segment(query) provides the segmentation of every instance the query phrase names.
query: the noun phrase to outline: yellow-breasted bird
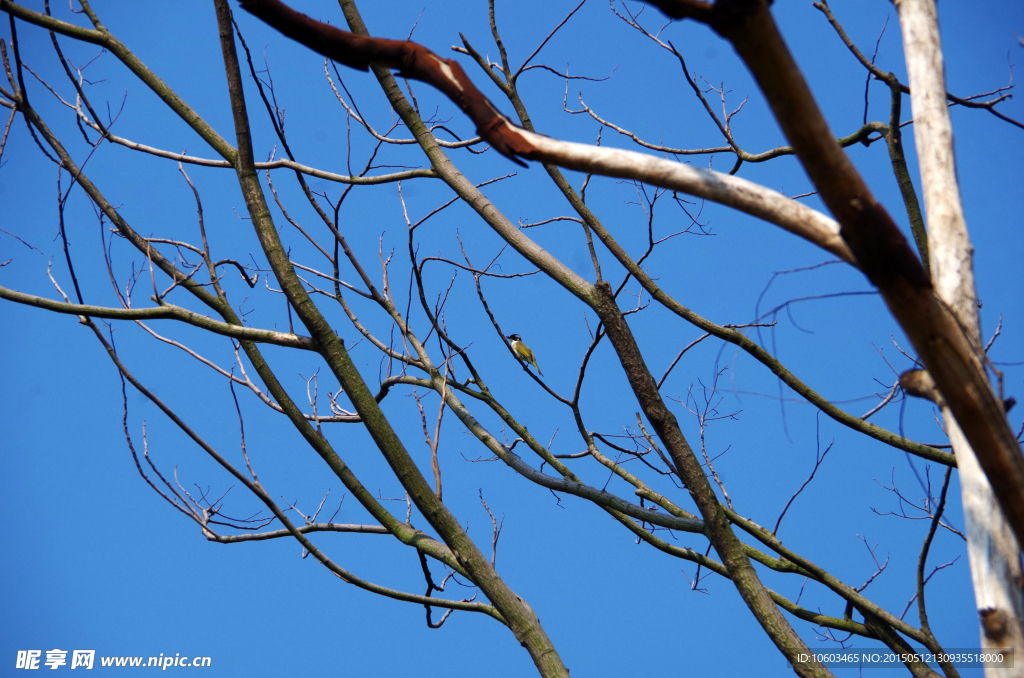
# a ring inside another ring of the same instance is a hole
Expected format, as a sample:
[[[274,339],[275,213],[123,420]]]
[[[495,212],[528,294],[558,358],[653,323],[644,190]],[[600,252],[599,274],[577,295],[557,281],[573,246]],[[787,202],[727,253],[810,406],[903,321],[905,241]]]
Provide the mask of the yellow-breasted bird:
[[[532,350],[522,342],[520,335],[516,334],[512,334],[507,337],[511,342],[511,346],[515,353],[526,362],[534,367],[539,375],[543,376]]]

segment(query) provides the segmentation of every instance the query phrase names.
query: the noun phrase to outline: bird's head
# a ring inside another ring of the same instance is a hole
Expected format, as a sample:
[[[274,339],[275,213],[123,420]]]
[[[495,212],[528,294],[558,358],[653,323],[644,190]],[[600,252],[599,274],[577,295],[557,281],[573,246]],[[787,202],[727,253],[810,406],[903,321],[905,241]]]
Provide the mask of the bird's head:
[[[509,340],[514,341],[521,341],[521,339],[520,335],[516,334],[512,334],[507,337]]]

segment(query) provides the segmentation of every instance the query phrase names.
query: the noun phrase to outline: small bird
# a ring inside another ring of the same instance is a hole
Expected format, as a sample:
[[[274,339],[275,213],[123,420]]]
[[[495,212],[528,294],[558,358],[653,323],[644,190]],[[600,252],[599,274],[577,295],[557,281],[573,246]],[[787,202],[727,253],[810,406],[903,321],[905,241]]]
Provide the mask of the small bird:
[[[520,335],[513,334],[506,337],[511,341],[511,345],[516,354],[529,364],[533,365],[539,375],[543,376],[532,350],[522,342]]]

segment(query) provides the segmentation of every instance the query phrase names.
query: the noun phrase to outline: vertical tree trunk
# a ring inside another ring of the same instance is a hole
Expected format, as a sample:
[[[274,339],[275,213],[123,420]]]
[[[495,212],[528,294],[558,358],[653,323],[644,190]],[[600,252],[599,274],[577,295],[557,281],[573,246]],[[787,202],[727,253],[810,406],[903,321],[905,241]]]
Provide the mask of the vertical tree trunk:
[[[937,295],[952,309],[968,338],[979,354],[983,351],[972,261],[973,249],[968,236],[957,183],[951,123],[946,103],[943,60],[934,0],[897,0],[910,84],[915,136],[927,218],[931,270]],[[1001,510],[976,456],[948,407],[942,402],[941,410],[958,463],[968,542],[968,551],[981,629],[982,648],[1024,647],[1021,623],[1024,604],[1019,546]],[[1024,676],[1024,665],[1019,664],[1011,671],[986,669],[989,678],[1000,676]]]

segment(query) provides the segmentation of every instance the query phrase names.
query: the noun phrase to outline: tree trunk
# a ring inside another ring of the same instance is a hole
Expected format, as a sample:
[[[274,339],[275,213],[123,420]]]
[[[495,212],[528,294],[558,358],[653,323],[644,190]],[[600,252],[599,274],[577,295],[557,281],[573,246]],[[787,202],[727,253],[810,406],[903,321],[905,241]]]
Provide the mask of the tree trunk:
[[[927,219],[932,281],[939,296],[952,309],[973,347],[983,354],[972,260],[973,254],[962,209],[956,174],[951,123],[946,103],[943,60],[934,0],[899,0],[895,3],[899,13],[910,84],[914,127]],[[1024,647],[1021,623],[1024,601],[1022,597],[1020,549],[975,454],[946,404],[940,401],[943,417],[958,462],[972,576],[981,627],[981,646],[986,649]],[[1024,676],[1024,666],[1019,664],[1009,672],[987,668],[986,676]]]

